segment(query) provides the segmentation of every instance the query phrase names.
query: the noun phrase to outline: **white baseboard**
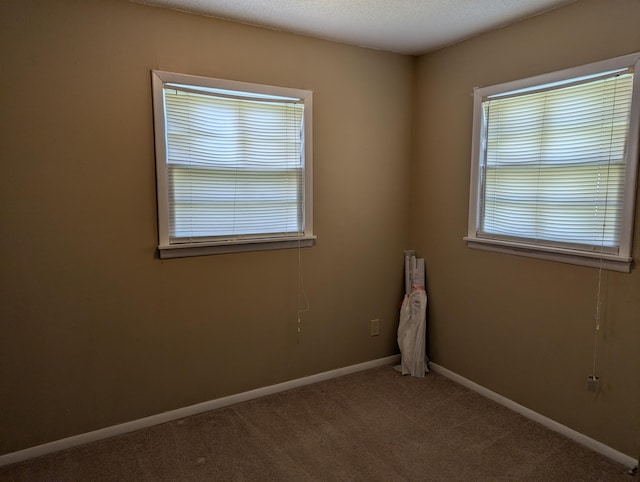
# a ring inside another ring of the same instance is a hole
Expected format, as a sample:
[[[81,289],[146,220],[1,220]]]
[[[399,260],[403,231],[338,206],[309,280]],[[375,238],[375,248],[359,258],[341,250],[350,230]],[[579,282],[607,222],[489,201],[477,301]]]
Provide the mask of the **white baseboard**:
[[[257,398],[273,394],[357,372],[381,366],[394,364],[400,362],[400,355],[394,355],[387,357],[369,361],[289,381],[217,399],[212,400],[124,423],[85,433],[28,448],[0,456],[0,467],[81,445],[97,441],[190,416]]]
[[[637,466],[638,460],[614,449],[598,441],[576,431],[553,420],[525,407],[507,398],[453,372],[432,362],[428,365],[433,371],[442,375],[524,416],[587,447],[594,451],[631,468]]]

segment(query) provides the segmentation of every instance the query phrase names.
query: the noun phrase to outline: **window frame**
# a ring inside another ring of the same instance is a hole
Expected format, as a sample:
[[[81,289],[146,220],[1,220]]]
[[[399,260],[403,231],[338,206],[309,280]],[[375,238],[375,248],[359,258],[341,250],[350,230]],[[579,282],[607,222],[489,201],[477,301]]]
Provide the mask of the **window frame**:
[[[640,52],[626,55],[602,61],[527,78],[474,89],[471,166],[470,176],[468,232],[464,238],[469,248],[478,249],[606,269],[614,271],[630,272],[632,263],[633,233],[637,185],[640,126]],[[631,67],[634,72],[629,128],[626,150],[626,166],[624,188],[624,199],[619,250],[617,254],[587,251],[566,246],[541,245],[518,240],[487,238],[478,235],[481,218],[480,210],[482,206],[480,198],[482,194],[480,168],[484,124],[482,103],[484,98],[545,85],[617,70]]]
[[[309,90],[290,88],[199,76],[156,70],[151,70],[155,143],[158,232],[158,247],[160,258],[173,258],[252,251],[307,247],[313,246],[316,237],[313,233],[313,140],[312,132],[313,104],[313,93]],[[303,168],[304,172],[303,187],[303,209],[302,232],[295,236],[284,236],[262,235],[195,242],[170,243],[169,230],[169,190],[167,152],[167,136],[164,84],[177,84],[263,95],[295,98],[304,104],[303,123],[304,134],[303,145]]]

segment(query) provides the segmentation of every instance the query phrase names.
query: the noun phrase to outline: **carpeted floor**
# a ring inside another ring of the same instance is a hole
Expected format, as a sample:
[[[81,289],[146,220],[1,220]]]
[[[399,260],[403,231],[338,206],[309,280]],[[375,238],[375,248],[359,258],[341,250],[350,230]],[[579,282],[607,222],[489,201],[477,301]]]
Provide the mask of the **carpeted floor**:
[[[389,481],[616,481],[635,482],[637,478],[626,474],[626,468],[437,374],[431,373],[423,379],[402,376],[391,367],[381,367],[266,397],[5,467],[0,468],[0,481]]]

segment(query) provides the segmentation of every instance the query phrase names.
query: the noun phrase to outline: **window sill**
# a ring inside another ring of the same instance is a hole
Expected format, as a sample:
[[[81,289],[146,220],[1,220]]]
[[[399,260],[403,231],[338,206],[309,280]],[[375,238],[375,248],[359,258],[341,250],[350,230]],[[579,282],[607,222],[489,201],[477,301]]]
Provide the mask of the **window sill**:
[[[299,238],[278,238],[263,240],[242,240],[231,242],[186,244],[161,245],[158,247],[160,258],[163,259],[200,256],[255,251],[287,249],[302,247],[312,247],[317,236],[310,235]]]
[[[633,258],[628,258],[616,256],[609,254],[592,253],[572,251],[560,248],[543,247],[534,245],[524,244],[518,244],[506,241],[486,239],[470,237],[463,237],[469,248],[535,258],[575,265],[606,269],[607,270],[628,273],[630,272]]]

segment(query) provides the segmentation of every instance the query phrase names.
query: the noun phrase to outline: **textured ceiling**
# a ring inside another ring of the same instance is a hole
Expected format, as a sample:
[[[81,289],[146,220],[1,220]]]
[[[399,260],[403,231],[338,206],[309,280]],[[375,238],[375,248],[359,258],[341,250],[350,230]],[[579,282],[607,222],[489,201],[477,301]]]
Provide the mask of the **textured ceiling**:
[[[355,45],[407,54],[422,54],[496,28],[574,1],[570,0],[131,0],[137,2],[177,9],[236,21]]]

